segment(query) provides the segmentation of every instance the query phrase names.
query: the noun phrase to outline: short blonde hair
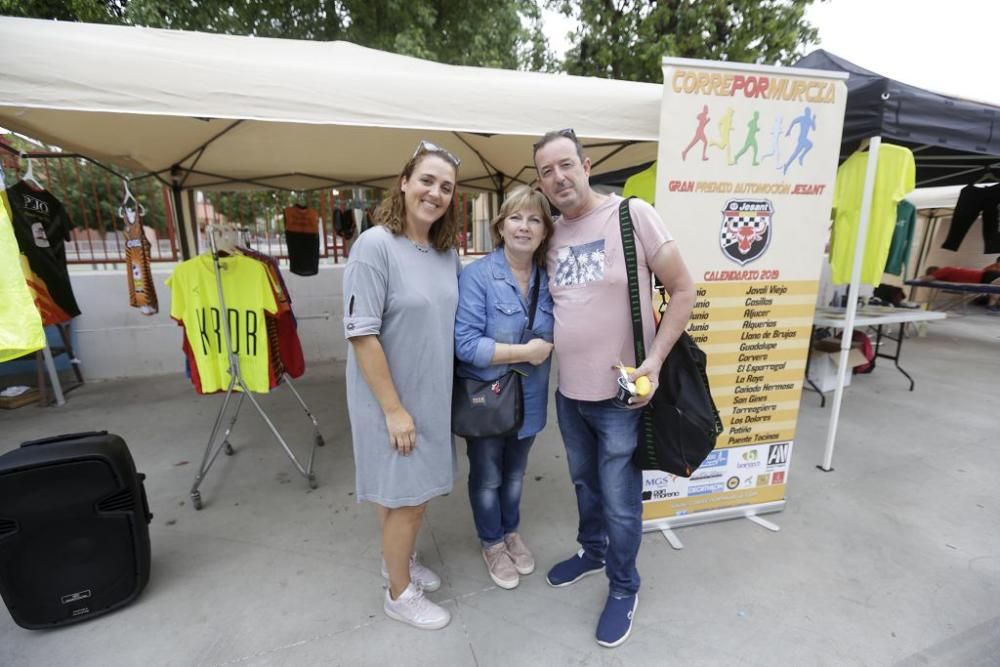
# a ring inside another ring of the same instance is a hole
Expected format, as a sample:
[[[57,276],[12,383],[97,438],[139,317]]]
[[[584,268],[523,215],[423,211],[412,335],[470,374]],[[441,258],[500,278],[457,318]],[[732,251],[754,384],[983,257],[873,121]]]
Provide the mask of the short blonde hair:
[[[521,185],[510,191],[501,206],[498,215],[490,222],[490,230],[493,241],[495,247],[500,248],[505,244],[499,231],[506,219],[515,213],[525,210],[537,210],[542,218],[544,229],[544,238],[532,257],[534,262],[540,266],[545,266],[546,257],[549,241],[554,230],[549,201],[542,193],[527,186]]]

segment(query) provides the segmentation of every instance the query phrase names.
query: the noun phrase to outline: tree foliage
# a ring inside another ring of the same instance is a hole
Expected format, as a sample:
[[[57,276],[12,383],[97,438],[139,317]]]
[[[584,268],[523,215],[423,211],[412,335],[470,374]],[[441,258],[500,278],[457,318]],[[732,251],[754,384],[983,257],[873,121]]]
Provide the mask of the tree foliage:
[[[37,18],[98,23],[123,23],[124,0],[0,0],[0,15],[27,18]]]
[[[238,35],[327,41],[342,40],[386,51],[451,64],[538,70],[552,70],[556,64],[543,35],[540,9],[536,0],[104,0],[0,0],[0,14],[75,21],[101,22]]]
[[[801,46],[815,41],[818,31],[805,20],[805,11],[814,0],[547,0],[547,6],[575,19],[579,25],[571,34],[572,45],[562,66],[571,74],[650,82],[662,82],[661,58],[665,56],[686,57],[763,64],[789,64],[798,58]]]

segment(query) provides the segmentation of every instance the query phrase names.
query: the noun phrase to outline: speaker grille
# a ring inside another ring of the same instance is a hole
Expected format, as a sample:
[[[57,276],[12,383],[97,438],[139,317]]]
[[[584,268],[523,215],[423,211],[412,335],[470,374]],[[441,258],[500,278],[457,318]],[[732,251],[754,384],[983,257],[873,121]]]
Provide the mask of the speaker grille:
[[[134,496],[131,490],[127,489],[123,490],[112,495],[99,502],[97,506],[98,511],[103,512],[109,512],[132,511],[135,509],[135,503]]]
[[[15,533],[18,531],[18,525],[16,521],[9,519],[0,518],[0,538],[6,537]]]

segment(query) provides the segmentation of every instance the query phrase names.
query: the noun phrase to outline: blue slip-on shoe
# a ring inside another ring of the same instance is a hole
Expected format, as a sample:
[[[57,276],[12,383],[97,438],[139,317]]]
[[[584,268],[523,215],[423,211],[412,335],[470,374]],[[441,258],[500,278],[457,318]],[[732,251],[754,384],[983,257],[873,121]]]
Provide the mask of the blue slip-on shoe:
[[[594,560],[585,555],[585,551],[581,549],[578,553],[568,559],[558,563],[549,570],[546,580],[549,585],[555,587],[562,587],[570,585],[589,575],[595,574],[603,571],[605,567],[604,562]]]
[[[602,646],[610,648],[616,647],[624,643],[628,638],[632,629],[634,615],[638,604],[638,594],[618,598],[609,594],[605,606],[598,623],[596,634],[597,643]]]

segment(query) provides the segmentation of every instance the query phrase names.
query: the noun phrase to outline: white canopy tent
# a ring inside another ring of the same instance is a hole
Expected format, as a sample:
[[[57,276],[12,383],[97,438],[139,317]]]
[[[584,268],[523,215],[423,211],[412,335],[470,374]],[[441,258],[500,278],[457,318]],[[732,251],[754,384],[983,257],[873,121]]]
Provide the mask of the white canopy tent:
[[[422,138],[441,145],[461,157],[460,184],[468,190],[500,191],[514,181],[532,182],[531,142],[545,131],[572,126],[586,145],[599,173],[654,160],[662,89],[660,85],[441,64],[377,51],[348,43],[286,40],[0,17],[0,43],[17,59],[0,73],[0,125],[111,165],[148,173],[186,189],[286,188],[299,190],[344,186],[388,186]]]
[[[917,188],[905,198],[919,210],[924,209],[953,209],[956,203],[963,186],[943,186],[937,187]]]

